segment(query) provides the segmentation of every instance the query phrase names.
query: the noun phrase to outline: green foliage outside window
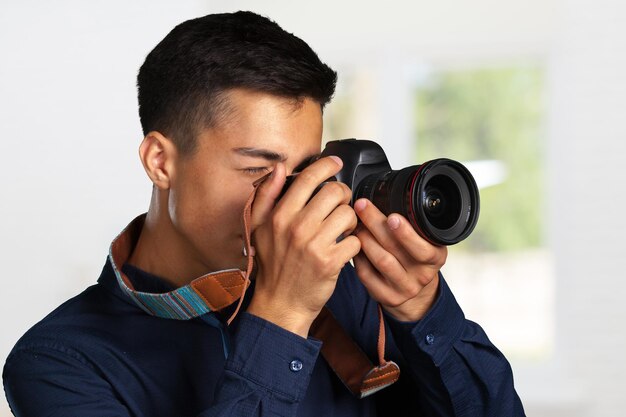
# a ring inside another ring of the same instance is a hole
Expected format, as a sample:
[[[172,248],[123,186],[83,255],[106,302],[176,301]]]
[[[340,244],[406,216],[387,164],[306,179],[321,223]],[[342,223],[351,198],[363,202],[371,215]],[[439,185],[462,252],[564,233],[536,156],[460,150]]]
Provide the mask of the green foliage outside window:
[[[507,176],[502,183],[481,190],[481,216],[477,227],[469,239],[459,245],[461,249],[488,251],[510,251],[542,246],[542,221],[544,213],[543,184],[544,179],[542,150],[544,105],[543,94],[543,71],[535,66],[497,69],[482,69],[433,73],[420,83],[416,92],[416,118],[417,152],[416,161],[423,161],[438,157],[447,157],[462,161],[483,160],[487,159],[502,161],[507,169]]]

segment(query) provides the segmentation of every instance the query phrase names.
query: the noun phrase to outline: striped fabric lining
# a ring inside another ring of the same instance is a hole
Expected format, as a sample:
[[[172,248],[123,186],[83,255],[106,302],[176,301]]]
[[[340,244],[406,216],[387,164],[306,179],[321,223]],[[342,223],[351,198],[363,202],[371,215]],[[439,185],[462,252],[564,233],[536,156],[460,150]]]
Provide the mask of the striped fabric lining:
[[[111,254],[109,254],[116,276],[119,285],[136,304],[149,314],[163,318],[182,320],[188,320],[203,315],[211,310],[197,293],[193,289],[189,284],[167,293],[162,293],[158,294],[136,291],[128,287]]]

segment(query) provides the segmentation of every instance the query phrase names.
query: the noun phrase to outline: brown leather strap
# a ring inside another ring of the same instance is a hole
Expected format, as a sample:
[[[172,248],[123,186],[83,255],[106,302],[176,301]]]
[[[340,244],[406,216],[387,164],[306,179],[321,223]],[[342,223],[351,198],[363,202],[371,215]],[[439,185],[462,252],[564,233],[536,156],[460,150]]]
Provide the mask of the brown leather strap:
[[[245,274],[238,270],[231,270],[211,274],[192,281],[191,286],[203,299],[211,309],[213,311],[218,311],[232,304],[243,297],[241,297],[249,283]]]
[[[235,310],[227,322],[230,325],[238,313],[242,305],[245,295],[246,290],[250,282],[250,278],[254,265],[254,258],[255,252],[251,244],[251,213],[252,207],[258,188],[263,181],[267,178],[269,174],[262,178],[262,180],[257,180],[254,184],[254,189],[248,199],[244,208],[243,214],[244,240],[244,252],[247,259],[247,265],[245,275],[245,287],[244,287]]]
[[[323,342],[321,353],[329,365],[348,389],[359,398],[363,398],[396,382],[400,373],[399,367],[392,361],[386,361],[380,357],[381,362],[379,366],[374,366],[366,355],[340,325],[329,309],[324,307],[313,324],[309,333]],[[382,343],[384,344],[384,337]]]

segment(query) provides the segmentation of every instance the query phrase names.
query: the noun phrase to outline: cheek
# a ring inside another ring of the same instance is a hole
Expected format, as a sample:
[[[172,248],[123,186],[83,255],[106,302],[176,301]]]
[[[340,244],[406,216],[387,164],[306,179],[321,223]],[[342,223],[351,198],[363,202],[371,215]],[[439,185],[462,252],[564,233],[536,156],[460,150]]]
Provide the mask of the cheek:
[[[203,245],[208,245],[225,243],[224,239],[231,240],[241,236],[243,228],[242,217],[244,207],[252,188],[249,189],[231,184],[214,182],[210,184],[202,184],[189,182],[175,192],[171,192],[168,204],[168,210],[173,223],[178,229],[194,241],[203,241]]]

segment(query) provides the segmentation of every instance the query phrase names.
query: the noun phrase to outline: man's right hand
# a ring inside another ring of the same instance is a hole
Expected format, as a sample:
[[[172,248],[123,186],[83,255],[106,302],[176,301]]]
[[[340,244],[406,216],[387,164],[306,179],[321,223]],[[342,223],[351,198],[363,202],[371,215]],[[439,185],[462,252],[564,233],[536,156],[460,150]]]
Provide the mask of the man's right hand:
[[[285,166],[281,163],[277,164],[271,177],[259,186],[252,209],[252,225],[257,267],[255,292],[247,311],[303,337],[307,337],[310,326],[334,291],[339,273],[345,264],[360,251],[360,240],[350,234],[357,224],[357,216],[349,204],[352,194],[348,186],[339,182],[328,182],[311,198],[317,186],[341,170],[342,162],[338,157],[326,157],[315,162],[301,172],[280,200],[276,201],[285,182]],[[347,236],[337,244],[337,238],[341,235]]]

